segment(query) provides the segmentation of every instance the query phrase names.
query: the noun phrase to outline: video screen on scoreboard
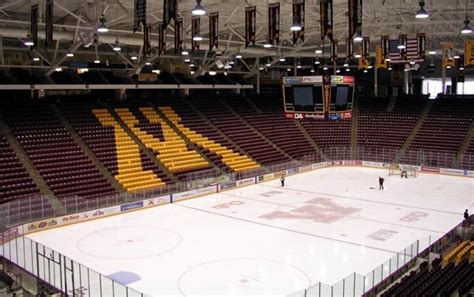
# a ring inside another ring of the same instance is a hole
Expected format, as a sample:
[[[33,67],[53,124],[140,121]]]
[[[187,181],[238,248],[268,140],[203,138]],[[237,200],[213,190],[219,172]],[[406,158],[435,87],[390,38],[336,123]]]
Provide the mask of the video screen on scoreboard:
[[[344,111],[349,109],[349,103],[351,106],[352,102],[353,92],[353,86],[347,85],[337,85],[331,87],[331,104],[334,105],[335,111]]]
[[[285,88],[285,103],[294,107],[294,111],[300,111],[315,112],[315,106],[322,105],[323,101],[322,86],[307,86],[295,85],[293,86]]]

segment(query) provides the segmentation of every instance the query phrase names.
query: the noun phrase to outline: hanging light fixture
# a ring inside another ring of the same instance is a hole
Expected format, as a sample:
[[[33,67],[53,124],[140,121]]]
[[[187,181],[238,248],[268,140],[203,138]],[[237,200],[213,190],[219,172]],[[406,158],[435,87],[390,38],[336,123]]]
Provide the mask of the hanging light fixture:
[[[121,47],[118,39],[118,36],[114,43],[112,48],[114,49],[112,50],[119,52],[117,51],[121,51]]]
[[[324,71],[328,70],[328,68],[329,67],[325,66],[323,68]]]
[[[313,69],[311,69],[310,72],[313,73],[316,71]]]
[[[388,67],[388,70],[391,71],[392,71],[392,67]]]
[[[74,57],[74,53],[70,52],[69,51],[66,55],[66,57]]]
[[[100,64],[101,61],[100,60],[96,58],[94,61],[95,64]]]
[[[184,47],[181,53],[183,56],[189,55],[189,51],[186,49]]]
[[[353,40],[355,42],[362,42],[363,40],[362,34],[359,32],[357,32],[354,37]]]
[[[196,0],[197,5],[193,8],[192,12],[192,16],[193,15],[201,16],[206,14],[206,13],[205,9],[201,6],[201,0]]]
[[[316,49],[315,52],[317,54],[322,54],[323,53],[322,49]]]
[[[430,55],[435,55],[436,53],[436,51],[435,50],[431,50],[427,53]]]
[[[186,59],[185,57],[184,62],[187,63],[191,62],[191,59],[187,58]]]
[[[283,57],[280,57],[279,60],[280,62],[284,62],[287,60]]]
[[[35,62],[41,61],[39,60],[41,59],[37,56],[35,56],[35,58],[34,56],[32,60]]]
[[[425,2],[422,0],[419,3],[420,9],[416,12],[416,16],[415,17],[419,19],[424,19],[429,17],[429,16],[428,12],[424,9]]]
[[[107,33],[109,30],[106,25],[106,20],[104,15],[102,14],[99,19],[98,27],[97,28],[97,32],[102,33]]]
[[[407,47],[405,45],[400,43],[397,47],[397,49],[402,50],[400,49],[404,49]]]
[[[343,65],[343,67],[349,67],[349,65],[346,61]]]
[[[34,43],[32,39],[31,40],[31,35],[29,34],[27,34],[27,38],[23,41],[24,45],[28,47],[34,46]]]
[[[295,32],[300,31],[301,31],[302,28],[300,24],[295,22],[294,22],[290,28],[290,30]]]
[[[138,60],[138,56],[134,53],[133,53],[130,58],[130,59],[136,61],[134,60]]]
[[[287,70],[286,68],[287,72],[291,72],[291,68],[287,68]]]
[[[315,60],[314,64],[319,65],[321,63],[318,59],[316,60]]]
[[[267,43],[266,41],[263,45],[264,48],[271,48],[272,46],[272,44],[267,41]]]
[[[336,71],[336,73],[340,73],[341,72],[338,68]]]
[[[266,67],[270,67],[273,65],[269,62],[267,62],[266,65]]]
[[[354,58],[358,58],[356,59],[361,58],[361,55],[357,53],[358,54],[354,54]]]
[[[467,15],[466,16],[466,17],[464,21],[464,25],[461,31],[462,34],[471,34],[473,32],[471,27],[470,25],[470,21]]]
[[[240,54],[238,54],[234,57],[236,57],[236,59],[242,59],[242,55]]]
[[[350,68],[346,68],[346,72],[350,72]]]
[[[203,39],[203,37],[199,34],[197,34],[193,36],[193,41],[202,41]]]

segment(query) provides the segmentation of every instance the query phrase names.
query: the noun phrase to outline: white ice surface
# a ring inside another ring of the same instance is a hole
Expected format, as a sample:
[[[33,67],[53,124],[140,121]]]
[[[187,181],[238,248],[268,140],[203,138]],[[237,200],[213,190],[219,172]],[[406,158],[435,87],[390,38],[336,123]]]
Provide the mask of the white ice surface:
[[[31,234],[29,237],[105,275],[123,271],[136,273],[141,279],[131,283],[129,287],[154,296],[170,295],[223,294],[285,295],[301,290],[317,282],[333,284],[354,272],[364,275],[418,239],[425,239],[430,235],[434,241],[459,223],[466,208],[474,209],[474,179],[422,174],[416,178],[402,179],[397,176],[387,177],[387,170],[360,168],[327,168],[288,177],[284,188],[280,187],[278,180],[175,203]],[[378,191],[378,176],[385,176],[385,191]]]

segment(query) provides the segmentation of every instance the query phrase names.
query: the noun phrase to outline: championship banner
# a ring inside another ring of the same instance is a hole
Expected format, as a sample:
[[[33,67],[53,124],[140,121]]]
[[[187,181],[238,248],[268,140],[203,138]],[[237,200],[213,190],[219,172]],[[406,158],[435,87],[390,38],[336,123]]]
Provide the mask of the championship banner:
[[[353,57],[354,51],[354,46],[353,39],[351,38],[347,38],[346,41],[346,57],[347,59],[351,59]]]
[[[270,44],[274,44],[278,45],[279,44],[280,22],[280,3],[272,3],[268,5],[268,16],[269,40]]]
[[[45,35],[45,43],[46,47],[49,44],[53,43],[53,32],[54,12],[54,0],[46,0],[46,6]]]
[[[256,39],[256,9],[255,5],[250,7],[246,7],[245,10],[245,48],[247,48],[250,44],[255,45]]]
[[[176,2],[179,0],[164,0],[163,9],[163,22],[164,28],[166,28],[170,22],[171,19],[174,19],[175,23],[178,22],[178,18],[177,14],[178,6],[177,8],[178,3]]]
[[[30,27],[31,37],[34,44],[32,47],[33,48],[37,48],[38,42],[38,4],[36,4],[31,6],[31,29]]]
[[[466,40],[464,46],[464,64],[465,66],[469,66],[474,65],[474,40]]]
[[[403,34],[402,34],[400,35],[399,36],[399,45],[403,45],[405,47],[401,49],[399,49],[401,59],[403,60],[407,60],[407,35]]]
[[[417,34],[418,48],[418,56],[419,58],[424,60],[425,58],[425,50],[426,50],[425,46],[426,42],[426,38],[425,33],[419,33]]]
[[[166,31],[163,23],[159,23],[158,26],[158,55],[161,55],[165,53],[166,49],[166,38],[165,40]]]
[[[323,103],[325,116],[327,116],[329,112],[329,110],[331,99],[331,78],[330,74],[324,74],[323,77]]]
[[[195,50],[199,50],[199,41],[194,40],[194,37],[200,35],[200,16],[192,16],[191,33],[192,38],[191,45],[192,43],[191,50],[193,51]]]
[[[331,40],[331,61],[333,62],[337,60],[338,54],[338,46],[337,42],[338,42],[337,40],[333,40],[332,42]]]
[[[368,58],[364,58],[363,52],[364,52],[363,48],[361,47],[359,47],[359,52],[360,58],[357,60],[359,60],[358,67],[360,69],[367,69],[369,65],[369,63]]]
[[[133,32],[136,32],[140,27],[140,23],[144,24],[144,28],[145,27],[146,21],[146,0],[134,0],[134,17]]]
[[[183,46],[183,19],[182,17],[178,17],[176,20],[175,24],[174,41],[174,47],[175,51],[180,51],[181,53]]]
[[[294,24],[298,24],[301,26],[301,30],[292,32],[293,40],[293,44],[297,43],[298,39],[301,39],[302,42],[304,42],[304,38],[305,16],[305,7],[304,9],[305,4],[304,0],[293,0],[292,10],[293,14],[293,22]]]
[[[362,29],[362,0],[349,0],[348,2],[349,8],[348,6],[349,24],[349,38],[353,39],[353,37],[356,33],[360,33],[361,35]]]
[[[370,55],[370,38],[368,37],[363,37],[362,46],[362,55],[361,53],[362,59],[368,60]]]
[[[376,69],[387,69],[388,67],[388,63],[385,59],[383,55],[383,51],[381,47],[380,46],[376,48]]]
[[[321,36],[321,40],[323,40],[326,36],[331,40],[333,40],[333,1],[331,0],[322,0],[320,3],[320,18]]]
[[[454,67],[455,65],[455,60],[453,56],[454,52],[454,44],[450,42],[446,42],[441,44],[442,48],[442,65],[443,67],[450,66]]]
[[[143,56],[147,55],[149,52],[151,48],[151,34],[152,28],[151,24],[147,24],[149,25],[144,26],[143,45]]]
[[[389,46],[390,48],[389,41],[389,36],[387,35],[383,35],[385,36],[381,36],[381,42],[380,46],[381,50],[381,55],[384,62],[388,57],[389,59]]]
[[[215,47],[217,50],[218,46],[218,30],[219,32],[218,23],[218,18],[219,20],[218,12],[214,12],[209,14],[209,50],[211,50]]]

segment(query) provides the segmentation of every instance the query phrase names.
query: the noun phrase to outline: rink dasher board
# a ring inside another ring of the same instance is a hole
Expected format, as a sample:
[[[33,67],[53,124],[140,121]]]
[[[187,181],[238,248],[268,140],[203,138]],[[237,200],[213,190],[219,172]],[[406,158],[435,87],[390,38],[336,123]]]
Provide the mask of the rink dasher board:
[[[342,160],[338,161],[329,161],[311,164],[275,172],[235,181],[215,185],[183,192],[175,193],[134,202],[125,203],[120,205],[87,211],[33,222],[12,227],[2,232],[0,238],[0,244],[4,244],[11,240],[21,236],[50,229],[106,217],[143,209],[208,195],[264,182],[281,178],[282,175],[289,176],[329,167],[359,167],[379,169],[388,169],[391,163],[386,163],[369,161],[351,160]],[[460,177],[474,178],[474,171],[446,168],[399,164],[403,167],[413,169],[421,173],[446,175]]]

